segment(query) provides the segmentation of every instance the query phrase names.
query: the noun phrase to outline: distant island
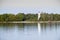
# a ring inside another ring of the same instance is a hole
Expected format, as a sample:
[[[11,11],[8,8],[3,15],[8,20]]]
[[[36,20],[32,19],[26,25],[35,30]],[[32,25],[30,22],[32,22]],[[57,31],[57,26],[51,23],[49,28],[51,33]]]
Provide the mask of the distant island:
[[[0,14],[0,22],[14,22],[12,21],[17,22],[25,21],[24,22],[26,21],[29,22],[29,21],[31,22],[35,21],[33,22],[44,21],[49,21],[47,22],[54,21],[60,21],[60,14],[55,13],[57,14],[51,13],[52,14],[46,13],[40,13],[40,17],[38,21],[38,13],[34,14],[32,13],[28,13],[26,14],[22,13],[12,14],[6,13],[4,14]]]

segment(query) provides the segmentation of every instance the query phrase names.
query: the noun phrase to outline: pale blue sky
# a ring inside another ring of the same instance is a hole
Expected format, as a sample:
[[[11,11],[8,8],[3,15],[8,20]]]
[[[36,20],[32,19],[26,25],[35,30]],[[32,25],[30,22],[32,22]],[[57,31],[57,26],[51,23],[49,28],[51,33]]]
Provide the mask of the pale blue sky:
[[[42,12],[55,13],[60,13],[60,0],[0,0],[0,14],[5,13],[15,13],[15,14],[20,12],[27,13],[38,13],[39,11]]]

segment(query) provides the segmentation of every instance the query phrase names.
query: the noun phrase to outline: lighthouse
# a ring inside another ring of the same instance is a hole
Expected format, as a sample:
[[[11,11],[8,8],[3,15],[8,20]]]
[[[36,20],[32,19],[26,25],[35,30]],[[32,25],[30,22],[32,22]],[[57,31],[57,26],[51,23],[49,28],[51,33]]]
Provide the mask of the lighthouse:
[[[40,18],[40,11],[38,14],[38,21]]]

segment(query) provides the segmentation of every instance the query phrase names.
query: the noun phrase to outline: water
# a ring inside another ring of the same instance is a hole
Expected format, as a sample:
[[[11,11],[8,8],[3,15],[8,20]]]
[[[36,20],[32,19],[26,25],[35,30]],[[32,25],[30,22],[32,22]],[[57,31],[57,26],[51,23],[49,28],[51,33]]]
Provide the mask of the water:
[[[0,24],[0,40],[60,40],[60,23],[33,23],[35,24],[31,23],[27,23],[29,24]]]

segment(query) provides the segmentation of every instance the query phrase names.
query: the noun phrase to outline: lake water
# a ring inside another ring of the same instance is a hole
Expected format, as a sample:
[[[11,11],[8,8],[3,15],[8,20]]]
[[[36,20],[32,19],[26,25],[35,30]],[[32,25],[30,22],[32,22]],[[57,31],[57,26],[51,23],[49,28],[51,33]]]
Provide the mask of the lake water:
[[[24,23],[26,24],[22,23],[24,24],[0,24],[0,40],[60,40],[60,23]]]

